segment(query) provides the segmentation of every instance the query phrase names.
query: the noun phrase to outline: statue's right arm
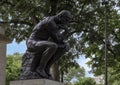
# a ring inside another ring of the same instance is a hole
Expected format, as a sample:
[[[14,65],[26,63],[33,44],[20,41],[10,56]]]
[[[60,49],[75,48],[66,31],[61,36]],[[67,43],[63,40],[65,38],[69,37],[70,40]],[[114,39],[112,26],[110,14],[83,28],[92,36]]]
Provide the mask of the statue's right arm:
[[[56,42],[61,42],[62,40],[62,39],[58,34],[58,28],[55,23],[54,25],[54,22],[49,22],[48,24],[47,31],[51,38]]]

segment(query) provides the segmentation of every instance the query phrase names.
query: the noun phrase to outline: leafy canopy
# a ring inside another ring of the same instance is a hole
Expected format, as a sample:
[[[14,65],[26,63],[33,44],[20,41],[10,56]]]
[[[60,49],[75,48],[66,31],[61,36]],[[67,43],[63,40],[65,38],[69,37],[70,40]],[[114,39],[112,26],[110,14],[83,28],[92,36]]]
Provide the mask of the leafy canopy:
[[[51,0],[34,0],[36,1],[30,0],[24,0],[26,1],[20,0],[2,0],[0,3],[0,8],[1,6],[0,13],[0,23],[7,25],[6,33],[9,37],[14,38],[19,42],[28,38],[35,24],[45,16],[49,16],[54,15],[60,11],[64,9],[70,10],[73,15],[73,19],[71,23],[69,25],[70,32],[68,37],[69,37],[68,41],[70,44],[71,48],[68,57],[72,56],[71,59],[73,60],[80,55],[83,54],[87,57],[85,58],[91,58],[91,60],[87,63],[92,66],[93,70],[91,71],[95,73],[95,75],[99,75],[104,73],[104,46],[105,42],[104,37],[104,24],[105,6],[103,5],[101,0]],[[120,71],[118,68],[120,68],[118,64],[120,60],[120,28],[119,30],[120,24],[120,15],[117,9],[119,9],[120,5],[120,4],[119,0],[115,0],[115,4],[113,4],[113,0],[109,0],[110,4],[108,4],[107,9],[107,20],[108,18],[107,27],[107,35],[108,41],[107,45],[108,53],[108,66],[116,71]]]

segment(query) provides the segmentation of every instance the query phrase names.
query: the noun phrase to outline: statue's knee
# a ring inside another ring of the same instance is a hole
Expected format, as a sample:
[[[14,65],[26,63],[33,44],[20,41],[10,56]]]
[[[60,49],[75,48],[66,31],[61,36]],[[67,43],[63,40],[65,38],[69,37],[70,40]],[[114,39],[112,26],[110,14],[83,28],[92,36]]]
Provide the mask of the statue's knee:
[[[58,46],[56,43],[52,43],[54,44],[51,44],[51,49],[53,50],[57,50]]]

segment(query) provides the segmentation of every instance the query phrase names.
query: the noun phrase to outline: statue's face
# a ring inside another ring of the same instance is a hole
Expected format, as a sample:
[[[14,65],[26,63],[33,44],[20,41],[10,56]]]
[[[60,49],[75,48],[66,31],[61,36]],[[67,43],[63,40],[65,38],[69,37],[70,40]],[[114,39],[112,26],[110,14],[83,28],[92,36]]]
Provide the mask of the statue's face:
[[[65,24],[69,23],[70,19],[71,21],[72,16],[70,12],[68,11],[63,11],[59,13],[58,16],[60,23],[61,24]]]
[[[66,24],[70,22],[69,21],[71,20],[71,17],[67,16],[62,16],[60,19],[60,20],[62,24]]]

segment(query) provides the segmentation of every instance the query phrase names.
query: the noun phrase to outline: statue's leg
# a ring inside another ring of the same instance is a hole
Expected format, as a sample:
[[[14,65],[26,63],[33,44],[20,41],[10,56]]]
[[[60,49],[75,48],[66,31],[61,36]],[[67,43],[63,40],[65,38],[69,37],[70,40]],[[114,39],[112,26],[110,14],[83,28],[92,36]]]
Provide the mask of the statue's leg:
[[[44,52],[42,53],[41,58],[39,64],[39,65],[36,70],[39,74],[41,76],[44,78],[48,78],[48,76],[45,71],[45,68],[48,62],[54,54],[56,52],[57,48],[57,44],[53,43],[54,42],[45,41],[41,41],[36,43],[36,48],[38,49],[42,49],[46,48]]]
[[[56,52],[48,62],[46,66],[46,69],[45,70],[47,74],[48,74],[50,79],[52,79],[51,75],[50,74],[50,69],[51,65],[55,63],[57,61],[65,54],[66,50],[62,48],[58,47],[57,51]]]
[[[64,42],[63,44],[58,44],[58,47],[56,52],[55,53],[48,62],[46,67],[49,67],[61,58],[65,53],[66,52],[69,50],[69,44]]]
[[[41,58],[42,52],[45,52],[42,50],[34,53],[34,57],[31,65],[31,70],[32,72],[36,72],[36,68],[40,65],[39,64]]]
[[[44,50],[46,49],[41,46],[38,47],[36,44],[37,44],[37,41],[33,40],[29,40],[27,43],[27,51],[31,53],[33,53],[34,57],[31,63],[31,68],[29,69],[33,72],[35,72],[37,67],[38,67],[42,53],[44,52]]]
[[[28,51],[30,52],[34,52],[34,56],[35,56],[33,60],[32,61],[31,66],[31,70],[32,72],[36,72],[40,74],[38,75],[44,78],[47,78],[48,76],[44,70],[46,66],[47,63],[51,57],[56,51],[57,47],[57,44],[54,43],[49,41],[37,41],[39,42],[31,40],[27,42]]]

